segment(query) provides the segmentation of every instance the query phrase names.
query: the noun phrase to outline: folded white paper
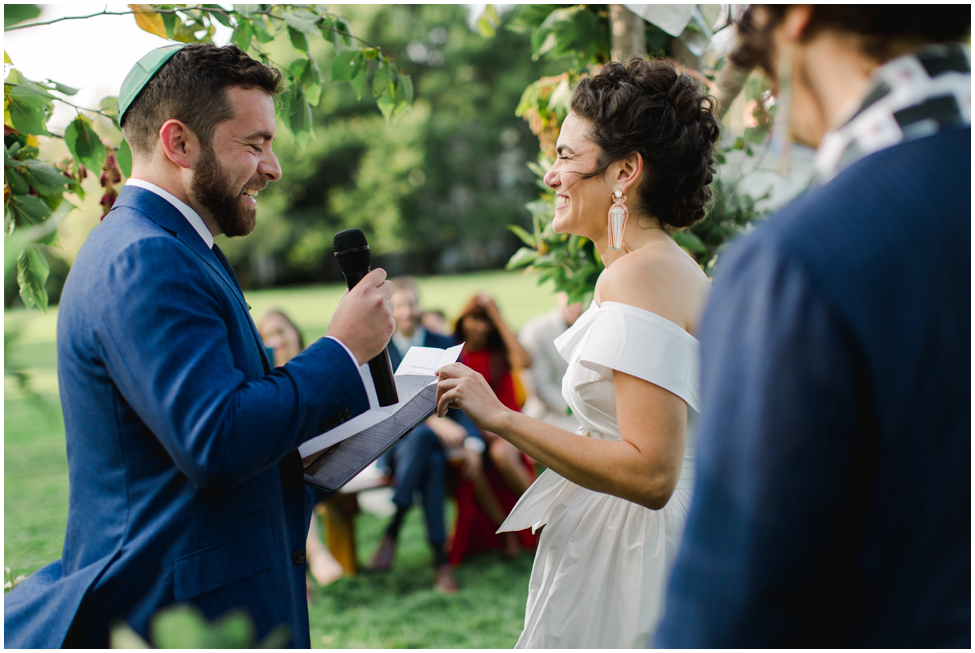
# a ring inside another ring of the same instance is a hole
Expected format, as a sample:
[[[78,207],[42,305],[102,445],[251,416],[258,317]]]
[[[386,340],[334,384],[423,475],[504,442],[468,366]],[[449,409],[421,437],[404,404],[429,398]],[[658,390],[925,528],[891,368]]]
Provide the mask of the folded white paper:
[[[346,422],[307,441],[299,447],[299,452],[303,459],[311,456],[360,432],[385,420],[397,412],[426,386],[437,382],[436,370],[445,365],[456,362],[464,345],[460,344],[445,350],[426,347],[410,347],[394,375],[399,402],[393,405],[371,409]]]

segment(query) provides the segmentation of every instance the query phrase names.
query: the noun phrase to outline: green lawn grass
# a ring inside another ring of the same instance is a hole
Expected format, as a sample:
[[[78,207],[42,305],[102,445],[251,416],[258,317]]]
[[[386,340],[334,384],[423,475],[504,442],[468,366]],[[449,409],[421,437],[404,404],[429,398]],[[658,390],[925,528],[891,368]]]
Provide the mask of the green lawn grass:
[[[406,518],[393,571],[381,573],[364,572],[355,577],[342,579],[326,587],[314,587],[310,613],[312,646],[323,648],[511,648],[522,628],[532,556],[526,552],[511,562],[491,553],[469,559],[456,572],[462,591],[454,596],[442,596],[431,589],[433,578],[432,558],[425,536],[421,510],[417,507]],[[4,341],[7,362],[23,366],[31,377],[31,387],[41,396],[40,404],[25,397],[9,377],[5,378],[4,425],[4,564],[16,575],[27,575],[61,556],[68,506],[68,481],[64,434],[57,389],[55,335],[57,309],[53,308],[47,313],[15,311],[5,313],[5,334],[18,333],[15,339]],[[446,277],[432,277],[419,279],[424,306],[442,309],[452,319],[470,295],[482,291],[491,292],[512,329],[517,329],[528,319],[556,305],[551,288],[537,286],[533,277],[517,273],[496,272]],[[328,321],[345,288],[335,284],[245,293],[256,320],[270,307],[281,308],[291,316],[310,341],[324,334]],[[357,519],[359,562],[370,559],[385,526],[385,519],[363,512]]]

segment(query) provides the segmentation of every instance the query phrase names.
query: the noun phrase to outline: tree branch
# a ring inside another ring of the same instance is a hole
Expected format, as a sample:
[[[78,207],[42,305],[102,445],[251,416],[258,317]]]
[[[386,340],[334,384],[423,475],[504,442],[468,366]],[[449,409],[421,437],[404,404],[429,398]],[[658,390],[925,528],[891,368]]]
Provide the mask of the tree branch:
[[[100,12],[83,16],[67,16],[49,20],[13,26],[5,29],[4,31],[13,31],[49,25],[68,20],[81,20],[110,15],[114,16],[131,15],[144,12],[137,12],[132,10],[113,12],[106,9]],[[198,5],[197,6],[183,7],[171,9],[152,9],[155,14],[186,14],[192,11],[201,11],[209,13],[218,13],[228,18],[241,16],[238,11],[227,11],[217,7]],[[351,33],[331,27],[319,26],[319,28],[351,38],[365,46],[376,49],[380,56],[391,63],[395,63],[395,59],[386,53],[382,47],[365,40]],[[291,5],[277,5],[250,15],[260,15],[283,22],[284,18],[271,13],[276,7],[287,7]],[[317,15],[342,18],[338,15],[327,12]]]

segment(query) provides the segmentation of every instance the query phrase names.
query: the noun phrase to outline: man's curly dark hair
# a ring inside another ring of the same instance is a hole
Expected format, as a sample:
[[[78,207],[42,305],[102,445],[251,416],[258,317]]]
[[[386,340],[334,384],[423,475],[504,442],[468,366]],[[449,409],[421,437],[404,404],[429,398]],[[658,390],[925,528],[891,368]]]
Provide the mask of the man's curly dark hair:
[[[262,89],[272,97],[281,91],[281,72],[253,59],[235,45],[219,46],[201,43],[188,45],[171,57],[145,86],[125,113],[122,123],[124,135],[134,152],[146,154],[152,150],[162,124],[169,119],[178,119],[194,132],[204,145],[208,145],[216,125],[233,117],[233,111],[227,96],[227,89],[234,87]]]

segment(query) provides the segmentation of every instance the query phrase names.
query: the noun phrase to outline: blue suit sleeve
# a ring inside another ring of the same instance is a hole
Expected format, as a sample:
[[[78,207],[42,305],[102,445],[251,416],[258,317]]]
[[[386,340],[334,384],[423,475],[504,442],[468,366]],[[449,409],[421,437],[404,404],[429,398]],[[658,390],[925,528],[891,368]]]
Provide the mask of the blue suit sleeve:
[[[827,574],[825,553],[843,533],[840,508],[853,475],[857,444],[857,387],[859,375],[854,349],[841,322],[798,262],[784,255],[776,243],[750,240],[728,254],[700,330],[702,357],[702,416],[698,432],[696,485],[683,539],[669,583],[665,612],[653,643],[661,647],[769,647],[796,635],[792,618],[815,594],[814,590]]]
[[[320,431],[322,420],[353,417],[369,407],[357,369],[338,343],[326,339],[318,340],[286,366],[257,379],[258,374],[245,375],[240,352],[233,349],[229,332],[234,329],[250,330],[247,313],[230,311],[212,286],[220,281],[197,273],[202,263],[186,247],[174,247],[168,238],[145,239],[124,250],[109,266],[104,292],[113,299],[100,317],[97,335],[108,371],[127,405],[118,410],[133,410],[159,440],[177,465],[197,487],[233,486],[271,466]],[[246,336],[239,340],[250,347]]]

